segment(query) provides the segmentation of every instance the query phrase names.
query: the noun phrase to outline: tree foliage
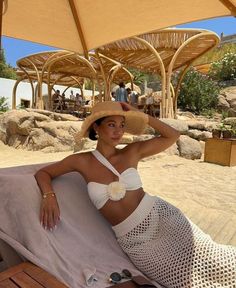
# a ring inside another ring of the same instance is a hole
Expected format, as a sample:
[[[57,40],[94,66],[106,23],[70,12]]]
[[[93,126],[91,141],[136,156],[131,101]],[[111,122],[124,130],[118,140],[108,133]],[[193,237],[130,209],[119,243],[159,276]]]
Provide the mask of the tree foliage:
[[[186,74],[184,78],[181,86],[180,93],[178,99],[178,107],[182,108],[182,109],[191,111],[199,114],[203,113],[207,110],[216,108],[218,102],[219,86],[207,76],[201,74],[193,69],[190,69]]]
[[[143,84],[145,80],[149,79],[148,78],[147,73],[145,73],[141,71],[137,70],[139,69],[129,68],[129,71],[133,74],[134,78],[134,84],[135,84],[139,86]]]
[[[15,70],[8,64],[6,62],[5,56],[3,51],[2,49],[2,54],[0,58],[0,78],[15,79],[17,79],[17,76]]]
[[[224,59],[225,54],[230,53],[236,54],[236,47],[235,43],[226,43],[226,44],[214,48],[199,58],[198,58],[194,61],[194,65],[197,65],[209,63],[220,61],[223,57]]]
[[[10,108],[8,107],[7,98],[5,97],[0,97],[0,110],[1,112],[5,112]]]
[[[218,81],[221,81],[232,80],[236,78],[236,53],[235,53],[229,52],[231,53],[226,53],[222,59],[218,61],[212,63],[211,69],[209,75],[214,79]]]

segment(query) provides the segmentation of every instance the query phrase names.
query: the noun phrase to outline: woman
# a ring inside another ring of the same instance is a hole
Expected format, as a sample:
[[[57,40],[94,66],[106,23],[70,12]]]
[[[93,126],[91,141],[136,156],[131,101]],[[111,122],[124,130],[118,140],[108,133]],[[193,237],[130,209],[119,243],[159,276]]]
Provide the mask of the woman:
[[[78,139],[88,136],[93,140],[97,140],[97,147],[95,151],[76,154],[70,156],[59,162],[43,168],[37,172],[35,176],[43,196],[40,219],[43,226],[47,229],[53,229],[58,223],[60,219],[60,211],[55,194],[52,187],[52,179],[69,172],[76,171],[82,174],[88,184],[88,193],[93,203],[101,213],[111,224],[120,245],[137,267],[150,278],[167,287],[236,287],[236,252],[234,248],[216,244],[196,226],[189,221],[178,209],[157,197],[146,194],[142,188],[141,180],[137,171],[138,162],[142,158],[156,154],[171,146],[179,138],[179,132],[159,120],[140,112],[128,104],[109,101],[95,105],[90,116],[84,121]],[[147,123],[158,132],[159,136],[149,140],[132,143],[121,149],[116,148],[125,132],[136,134],[141,134]]]

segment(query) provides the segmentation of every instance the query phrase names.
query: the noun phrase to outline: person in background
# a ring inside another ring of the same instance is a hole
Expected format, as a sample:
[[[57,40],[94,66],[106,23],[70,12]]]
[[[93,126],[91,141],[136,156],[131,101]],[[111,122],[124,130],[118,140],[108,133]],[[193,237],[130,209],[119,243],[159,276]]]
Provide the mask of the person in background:
[[[56,90],[54,94],[52,96],[52,100],[54,104],[59,102],[60,94],[60,90]]]
[[[125,86],[123,82],[120,82],[119,85],[119,89],[118,87],[115,93],[115,101],[120,102],[124,102],[128,103],[128,96],[127,92],[125,88]]]
[[[154,109],[154,98],[152,94],[153,93],[149,93],[146,97],[146,102],[144,108],[144,112],[152,116],[155,116]]]
[[[70,100],[75,100],[75,97],[73,93],[73,89],[72,91],[71,89]]]
[[[129,88],[126,89],[127,91],[129,102],[129,104],[136,108],[138,107],[138,94],[134,91],[133,91]]]

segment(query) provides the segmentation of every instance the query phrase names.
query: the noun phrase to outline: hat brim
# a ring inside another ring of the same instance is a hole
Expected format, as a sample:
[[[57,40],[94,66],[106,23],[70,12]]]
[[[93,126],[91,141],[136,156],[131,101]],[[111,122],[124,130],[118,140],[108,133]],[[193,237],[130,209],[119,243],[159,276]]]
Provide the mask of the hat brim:
[[[77,133],[74,138],[77,143],[83,138],[84,138],[88,137],[89,131],[90,128],[95,121],[99,119],[104,117],[115,116],[124,116],[125,118],[125,132],[128,133],[135,135],[139,135],[142,134],[146,127],[148,123],[148,115],[144,113],[136,111],[100,111],[92,114],[86,118],[82,125],[80,132]]]

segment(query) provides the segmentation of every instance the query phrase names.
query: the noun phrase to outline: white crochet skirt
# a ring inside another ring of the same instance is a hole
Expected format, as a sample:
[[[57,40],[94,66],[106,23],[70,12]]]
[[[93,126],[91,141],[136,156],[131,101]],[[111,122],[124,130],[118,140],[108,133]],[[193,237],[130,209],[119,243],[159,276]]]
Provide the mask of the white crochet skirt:
[[[165,287],[178,288],[187,288],[191,287],[198,288],[215,287],[236,288],[236,248],[229,246],[216,244],[213,240],[182,214],[180,210],[163,200],[159,198],[146,194],[139,205],[131,215],[121,223],[112,227],[115,233],[119,244],[137,268],[149,277]]]

